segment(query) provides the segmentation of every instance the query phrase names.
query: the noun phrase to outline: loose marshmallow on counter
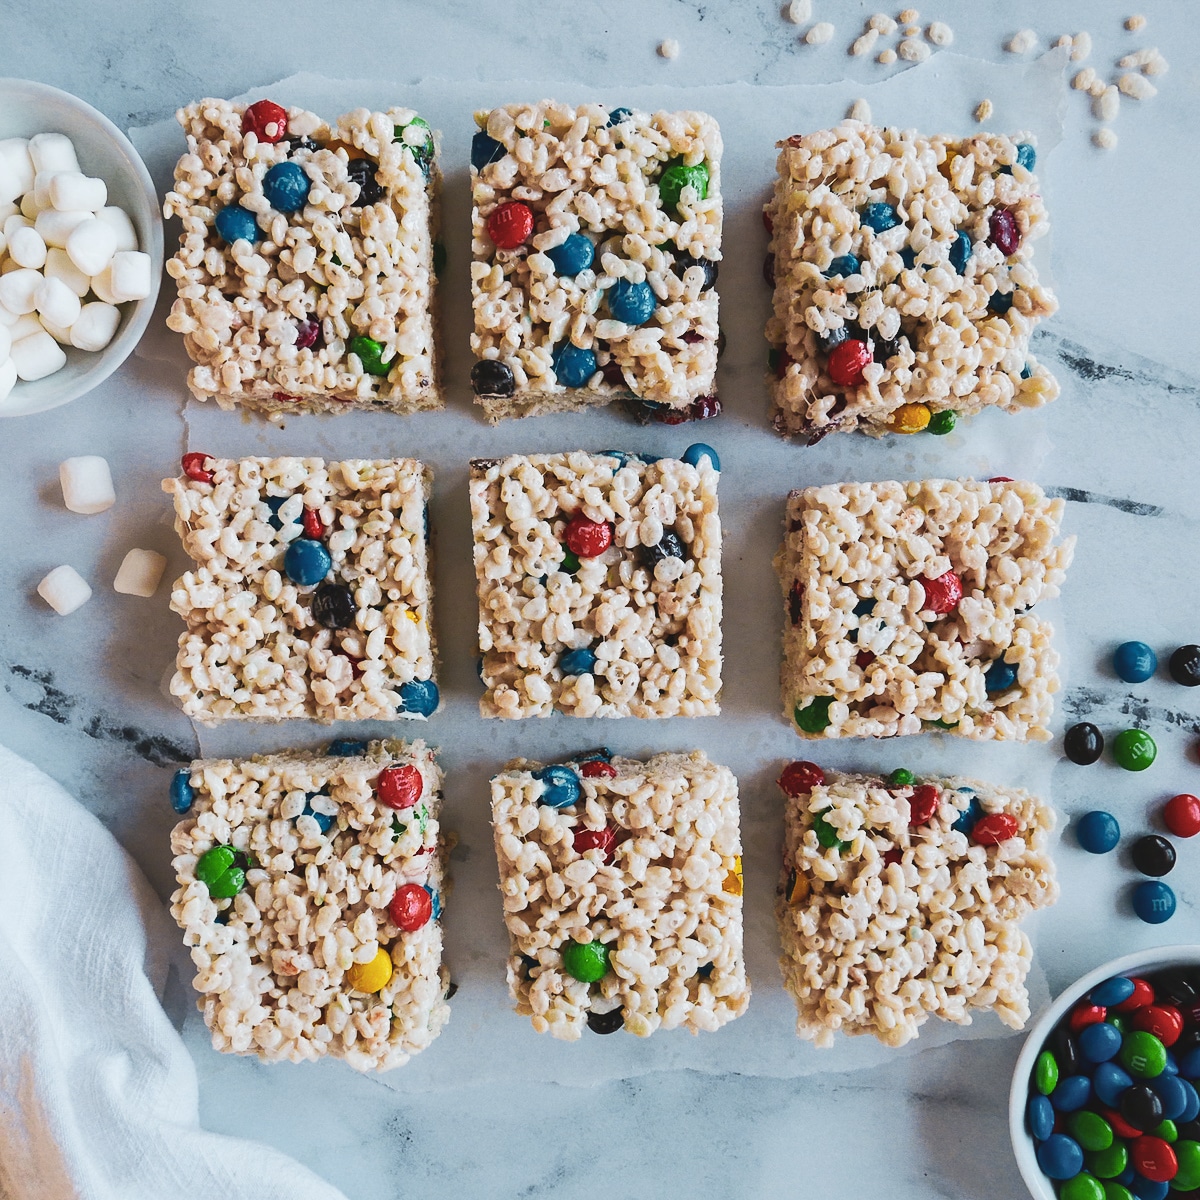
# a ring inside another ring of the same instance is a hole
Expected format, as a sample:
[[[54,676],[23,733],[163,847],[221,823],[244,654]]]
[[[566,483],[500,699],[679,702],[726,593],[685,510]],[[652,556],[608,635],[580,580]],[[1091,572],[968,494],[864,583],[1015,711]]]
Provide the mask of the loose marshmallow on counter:
[[[33,137],[28,144],[28,151],[35,172],[52,172],[71,171],[78,172],[80,169],[73,144],[70,138],[60,133],[42,133]]]
[[[72,261],[79,270],[91,277],[97,275],[110,264],[116,251],[116,235],[111,226],[89,215],[86,220],[79,223],[68,236],[65,248]]]
[[[21,315],[33,312],[36,305],[36,296],[42,282],[42,276],[38,271],[26,268],[20,268],[0,276],[0,304],[13,313]]]
[[[60,211],[53,209],[45,209],[37,214],[35,228],[49,247],[65,248],[69,236],[78,225],[94,217],[88,211]]]
[[[52,570],[42,579],[37,588],[38,593],[59,615],[68,615],[79,608],[90,599],[92,592],[86,581],[70,565],[62,565]]]
[[[117,238],[117,252],[138,250],[138,240],[136,231],[131,219],[123,209],[113,206],[107,206],[100,209],[96,214],[98,219],[112,226]]]
[[[0,201],[7,204],[18,199],[33,186],[35,170],[30,154],[28,140],[23,138],[0,139]]]
[[[135,548],[128,551],[115,578],[113,586],[118,593],[133,595],[147,598],[153,596],[158,587],[167,562],[165,556],[153,551]]]
[[[89,277],[80,272],[63,249],[52,245],[48,250],[44,274],[47,279],[61,279],[80,299],[86,295],[90,287]]]
[[[42,269],[46,261],[47,246],[41,236],[34,227],[15,228],[12,237],[8,239],[7,253],[19,266],[36,270]]]
[[[82,210],[98,213],[107,203],[107,187],[104,180],[86,176],[79,172],[63,171],[52,176],[48,189],[50,205],[59,211]]]
[[[17,380],[16,366],[10,357],[0,362],[0,402],[6,399],[11,392]]]
[[[69,329],[79,317],[81,310],[80,297],[62,280],[54,278],[44,278],[35,298],[36,309],[46,327],[53,325],[63,329]]]
[[[109,465],[104,457],[96,455],[85,455],[66,459],[59,465],[59,476],[65,505],[70,511],[89,515],[105,511],[115,503],[115,493]]]
[[[80,314],[70,328],[70,344],[79,349],[94,352],[104,349],[113,340],[120,322],[120,312],[115,306],[97,301],[83,305]]]
[[[18,377],[23,381],[30,382],[47,377],[62,368],[66,363],[66,355],[52,336],[43,329],[14,341],[11,351],[11,359],[15,365]]]

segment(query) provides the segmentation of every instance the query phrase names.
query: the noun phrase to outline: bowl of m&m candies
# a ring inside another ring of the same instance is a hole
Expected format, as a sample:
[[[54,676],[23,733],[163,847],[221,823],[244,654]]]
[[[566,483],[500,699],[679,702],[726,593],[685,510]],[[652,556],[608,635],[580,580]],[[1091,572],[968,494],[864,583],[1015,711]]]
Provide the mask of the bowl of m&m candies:
[[[1094,970],[1067,989],[1033,1027],[1018,1059],[1010,1093],[1009,1116],[1011,1137],[1021,1175],[1035,1200],[1175,1200],[1200,1194],[1200,946],[1175,946],[1132,953]]]

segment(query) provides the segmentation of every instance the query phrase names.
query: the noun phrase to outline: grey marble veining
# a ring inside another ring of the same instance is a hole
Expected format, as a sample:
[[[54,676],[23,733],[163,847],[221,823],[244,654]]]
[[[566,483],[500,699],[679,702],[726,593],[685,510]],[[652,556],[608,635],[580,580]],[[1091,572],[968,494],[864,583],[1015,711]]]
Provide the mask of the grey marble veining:
[[[771,906],[780,822],[771,779],[797,744],[777,716],[778,594],[764,549],[777,535],[782,492],[801,481],[912,472],[931,462],[948,472],[1017,463],[1067,499],[1067,527],[1080,540],[1058,617],[1067,672],[1055,722],[1093,719],[1108,733],[1138,722],[1159,739],[1160,759],[1145,776],[1068,764],[1055,746],[990,748],[980,773],[1036,780],[1066,817],[1106,806],[1134,833],[1161,799],[1199,786],[1200,696],[1159,677],[1134,689],[1113,677],[1106,651],[1133,636],[1166,651],[1200,637],[1196,592],[1200,375],[1194,363],[1199,244],[1191,232],[1199,32],[1180,0],[1147,0],[1144,36],[1120,31],[1130,5],[1052,0],[989,7],[942,2],[921,12],[955,27],[954,52],[999,62],[1001,41],[1024,24],[1052,37],[1084,27],[1094,35],[1098,68],[1137,44],[1158,44],[1174,66],[1152,103],[1125,102],[1115,154],[1093,151],[1083,97],[1063,96],[1063,133],[1043,175],[1054,226],[1051,264],[1062,311],[1037,336],[1037,354],[1059,374],[1063,396],[1045,411],[1009,420],[985,418],[934,451],[833,438],[808,452],[781,444],[765,430],[761,329],[767,302],[757,282],[763,242],[749,197],[731,210],[720,287],[731,349],[720,370],[726,415],[681,437],[739,448],[723,479],[728,608],[761,616],[728,624],[725,714],[716,722],[507,725],[453,744],[430,725],[450,768],[446,813],[459,833],[447,952],[461,988],[447,1032],[423,1057],[383,1080],[361,1079],[339,1064],[276,1068],[215,1055],[192,1008],[185,961],[166,998],[198,1061],[204,1124],[285,1148],[358,1200],[395,1195],[498,1197],[642,1196],[1016,1199],[1024,1193],[1008,1148],[1004,1101],[1020,1038],[958,1039],[920,1051],[818,1060],[797,1050],[775,967]],[[161,550],[175,573],[184,565],[158,485],[189,443],[279,450],[291,437],[336,450],[345,430],[296,422],[285,436],[184,400],[182,351],[161,327],[115,377],[70,408],[0,425],[0,503],[6,607],[0,625],[0,738],[65,784],[117,834],[164,896],[171,888],[164,766],[228,743],[195,732],[160,691],[180,625],[164,604],[113,596],[107,585],[130,544]],[[508,754],[604,740],[627,752],[703,744],[736,768],[742,785],[747,859],[747,946],[755,994],[749,1014],[717,1036],[648,1046],[645,1071],[628,1068],[629,1051],[583,1047],[587,1069],[571,1067],[505,1010],[501,937],[484,801],[486,775]],[[834,83],[845,75],[866,86],[896,72],[843,54],[871,6],[816,0],[817,15],[839,27],[829,47],[802,48],[772,2],[482,5],[365,0],[353,6],[219,0],[191,9],[156,0],[137,6],[12,0],[0,6],[2,70],[67,87],[126,127],[152,125],[198,95],[232,95],[305,70],[347,79],[568,79],[600,89],[654,85]],[[467,729],[476,700],[463,439],[517,449],[609,442],[617,429],[631,446],[676,446],[662,431],[626,429],[612,414],[511,424],[491,435],[469,412],[462,357],[451,365],[453,420],[354,430],[355,447],[414,448],[437,465],[438,624],[449,727]],[[1195,847],[1182,846],[1177,917],[1153,930],[1131,916],[1129,862],[1083,856],[1068,833],[1058,851],[1064,898],[1035,924],[1036,959],[1052,992],[1106,958],[1145,945],[1200,939]],[[120,500],[110,513],[85,519],[61,509],[56,463],[86,450],[113,462]],[[53,617],[32,593],[38,578],[64,560],[100,584],[78,620]],[[831,746],[829,762],[962,762],[950,739],[922,738],[883,747]],[[465,287],[448,287],[448,335],[465,345]],[[653,49],[667,35],[681,41],[681,59],[664,64]],[[773,163],[757,161],[746,194],[767,189]],[[725,125],[728,154],[748,140],[762,131]],[[282,746],[322,736],[288,729],[264,735]],[[449,193],[447,220],[463,219],[465,200]]]

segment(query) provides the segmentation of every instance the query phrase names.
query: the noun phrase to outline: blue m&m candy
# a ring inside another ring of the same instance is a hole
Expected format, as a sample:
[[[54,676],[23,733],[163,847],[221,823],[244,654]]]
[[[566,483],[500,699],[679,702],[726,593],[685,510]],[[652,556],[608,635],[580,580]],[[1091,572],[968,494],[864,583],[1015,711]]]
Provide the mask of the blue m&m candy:
[[[607,301],[609,310],[613,318],[628,325],[637,326],[649,320],[657,305],[657,299],[648,282],[634,283],[620,278],[607,291]]]
[[[282,213],[294,213],[303,208],[307,200],[311,185],[308,175],[298,163],[289,160],[274,164],[265,174],[262,185],[264,195],[273,208]]]
[[[561,244],[546,251],[547,256],[551,259],[559,276],[574,276],[590,267],[594,259],[594,246],[588,237],[578,233],[572,233]]]
[[[1134,888],[1132,900],[1135,913],[1143,921],[1150,924],[1157,924],[1165,922],[1173,916],[1176,909],[1176,900],[1173,890],[1166,884],[1158,880],[1142,882]]]
[[[1116,817],[1100,809],[1086,814],[1076,823],[1076,838],[1083,849],[1092,854],[1104,854],[1114,849],[1120,840],[1120,827]]]
[[[1053,1134],[1037,1147],[1036,1155],[1038,1163],[1042,1170],[1049,1178],[1057,1180],[1067,1180],[1078,1174],[1084,1166],[1083,1151],[1077,1142],[1064,1134]]]
[[[1102,1021],[1085,1026],[1078,1035],[1078,1045],[1085,1059],[1094,1064],[1100,1064],[1108,1061],[1115,1057],[1122,1045],[1122,1034],[1112,1025]]]
[[[559,657],[559,666],[564,676],[575,676],[593,673],[596,665],[596,656],[592,650],[585,647],[568,650]]]
[[[1016,683],[1018,671],[1017,665],[1001,658],[994,661],[989,667],[984,676],[985,687],[988,693],[996,693],[1004,691],[1011,687]]]
[[[1122,976],[1116,976],[1093,988],[1089,994],[1088,998],[1091,1004],[1106,1007],[1114,1007],[1131,997],[1136,989],[1132,979]]]
[[[506,151],[502,144],[482,130],[478,130],[473,136],[471,151],[471,164],[476,170],[480,170],[503,157]]]
[[[181,768],[173,775],[169,792],[171,805],[175,812],[182,815],[190,810],[194,802],[194,790],[190,782],[190,768]]]
[[[1039,1141],[1044,1141],[1052,1134],[1055,1118],[1055,1111],[1046,1096],[1035,1094],[1030,1097],[1027,1108],[1027,1119],[1029,1130],[1032,1136]]]
[[[330,743],[326,752],[328,756],[362,756],[367,754],[369,745],[366,741],[347,739],[336,739]]]
[[[568,341],[557,349],[553,356],[553,367],[559,383],[567,387],[576,388],[583,387],[597,370],[597,360],[595,354],[591,349],[581,348]]]
[[[859,215],[862,225],[867,226],[877,233],[881,233],[896,226],[900,223],[896,210],[892,205],[884,203],[872,203],[865,206]]]
[[[1113,655],[1113,668],[1118,677],[1127,683],[1142,683],[1152,677],[1157,668],[1157,657],[1153,649],[1142,641],[1129,641],[1118,646]]]
[[[965,231],[959,231],[949,250],[949,263],[957,273],[962,274],[972,255],[973,249],[971,239]]]
[[[244,240],[253,243],[259,239],[260,231],[254,214],[238,205],[229,205],[216,214],[214,224],[218,235],[227,243],[232,245],[235,241]]]
[[[713,469],[719,472],[721,468],[719,456],[711,446],[703,443],[695,443],[688,447],[682,455],[682,461],[698,468],[704,459],[708,459]]]
[[[301,586],[312,586],[322,581],[332,568],[332,558],[324,544],[313,539],[298,538],[290,543],[284,557],[284,568],[289,580]]]
[[[400,687],[400,711],[422,717],[429,717],[439,706],[440,694],[437,685],[431,680],[411,680]]]
[[[1114,1062],[1107,1061],[1098,1064],[1092,1075],[1093,1090],[1098,1098],[1109,1108],[1116,1108],[1123,1093],[1134,1084],[1132,1078],[1124,1069]]]
[[[543,791],[539,803],[558,809],[564,808],[576,803],[581,796],[581,785],[579,776],[569,766],[553,765],[534,771],[534,777],[543,783]]]

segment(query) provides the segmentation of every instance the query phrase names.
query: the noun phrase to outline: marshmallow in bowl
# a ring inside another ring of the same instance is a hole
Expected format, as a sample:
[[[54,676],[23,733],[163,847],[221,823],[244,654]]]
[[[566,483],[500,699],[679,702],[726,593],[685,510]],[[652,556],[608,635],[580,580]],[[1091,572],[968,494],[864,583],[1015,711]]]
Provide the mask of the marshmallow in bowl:
[[[68,363],[64,347],[87,352],[101,351],[114,339],[121,320],[120,305],[145,299],[153,290],[153,265],[149,255],[139,251],[136,230],[128,213],[109,202],[107,183],[81,170],[73,141],[63,133],[47,132],[29,138],[0,139],[0,402],[10,393],[18,380],[31,381],[53,374]]]

